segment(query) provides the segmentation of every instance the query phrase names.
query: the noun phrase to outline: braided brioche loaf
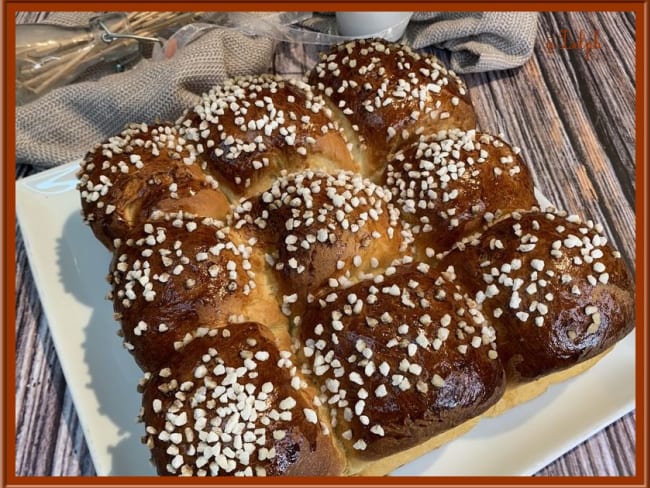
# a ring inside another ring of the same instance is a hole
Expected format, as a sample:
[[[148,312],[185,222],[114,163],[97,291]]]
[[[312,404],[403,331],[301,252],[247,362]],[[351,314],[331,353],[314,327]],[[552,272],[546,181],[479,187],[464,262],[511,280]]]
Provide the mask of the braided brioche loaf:
[[[404,46],[373,40],[338,45],[301,81],[268,76],[238,78],[213,89],[173,124],[135,124],[97,146],[84,158],[78,178],[83,214],[98,239],[114,254],[109,277],[115,311],[126,346],[144,372],[142,418],[152,459],[161,475],[342,475],[383,474],[471,428],[483,415],[495,414],[588,367],[633,328],[632,284],[619,255],[609,247],[600,227],[560,212],[536,210],[531,176],[517,149],[493,135],[477,133],[475,115],[463,83],[431,56],[421,56]]]

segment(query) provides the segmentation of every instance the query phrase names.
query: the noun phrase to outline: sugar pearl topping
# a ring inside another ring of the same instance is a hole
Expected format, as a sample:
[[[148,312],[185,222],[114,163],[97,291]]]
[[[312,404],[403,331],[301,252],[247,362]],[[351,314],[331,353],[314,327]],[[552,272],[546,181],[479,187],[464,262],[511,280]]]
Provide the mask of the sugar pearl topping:
[[[80,166],[79,177],[80,181],[78,186],[81,192],[82,199],[88,202],[96,202],[102,197],[106,195],[111,186],[111,178],[131,174],[144,167],[147,162],[156,158],[162,154],[173,160],[181,160],[185,158],[193,159],[194,155],[191,148],[183,138],[178,135],[178,128],[169,125],[151,126],[144,124],[129,124],[119,135],[111,137],[105,142],[96,145],[83,160]]]
[[[270,164],[269,151],[288,150],[288,157],[304,156],[311,151],[318,138],[331,131],[338,131],[338,127],[329,118],[330,113],[321,97],[313,93],[309,85],[297,79],[284,79],[268,75],[255,77],[242,77],[227,81],[204,94],[202,100],[178,122],[180,134],[197,148],[201,147],[206,153],[206,167],[217,172],[234,186],[240,188],[247,188],[258,171],[266,171]]]
[[[173,312],[176,306],[177,297],[183,296],[186,303],[186,314],[213,319],[219,314],[219,307],[212,309],[204,307],[212,301],[226,302],[231,295],[233,298],[250,295],[256,288],[255,274],[251,262],[252,248],[246,243],[234,240],[228,228],[218,228],[208,219],[198,221],[178,215],[170,215],[164,220],[146,223],[141,231],[135,234],[120,247],[112,264],[113,299],[127,333],[127,339],[133,341],[148,335],[172,334],[185,321],[185,317]],[[181,349],[195,337],[206,335],[209,329],[198,327],[173,344],[175,350]],[[155,317],[169,317],[169,320],[163,319],[153,321]],[[133,330],[125,324],[132,324]]]
[[[334,288],[350,279],[355,270],[368,270],[381,264],[372,253],[374,243],[395,241],[395,250],[401,247],[405,250],[411,239],[410,233],[401,227],[398,210],[390,204],[391,194],[386,189],[363,178],[357,174],[346,172],[328,173],[308,170],[300,173],[287,175],[275,181],[271,188],[261,194],[254,202],[244,201],[234,211],[234,228],[242,229],[248,226],[277,235],[277,251],[267,256],[267,262],[277,271],[282,271],[292,276],[303,274],[311,265],[314,250],[320,248],[330,248],[351,239],[360,249],[356,254],[341,256],[337,263],[330,262],[334,274],[330,279]],[[348,268],[347,275],[335,270]],[[285,305],[293,299],[288,296]],[[319,282],[311,284],[319,287]]]
[[[273,342],[259,332],[258,324],[248,323],[229,329],[221,329],[215,340],[196,343],[189,353],[188,361],[196,361],[193,366],[176,362],[177,366],[165,368],[145,380],[145,417],[148,421],[146,442],[154,449],[154,456],[165,457],[167,473],[177,475],[204,476],[228,475],[241,476],[257,476],[272,475],[287,467],[282,465],[293,462],[282,449],[284,437],[316,439],[315,433],[323,429],[319,415],[301,393],[303,381],[296,371],[292,354],[287,351],[278,351]],[[306,456],[307,452],[298,452],[296,456]]]
[[[328,406],[333,425],[355,450],[364,450],[383,435],[391,425],[400,425],[403,419],[395,417],[395,412],[382,406],[405,402],[414,408],[410,416],[415,422],[419,413],[417,405],[434,403],[438,391],[447,387],[460,389],[444,393],[459,398],[465,394],[461,381],[453,379],[454,387],[445,380],[450,374],[449,363],[464,363],[470,371],[476,361],[489,362],[496,358],[495,332],[474,301],[469,299],[456,284],[453,267],[436,275],[426,266],[411,265],[402,267],[395,272],[358,283],[332,301],[322,294],[316,298],[305,314],[300,330],[302,352],[307,362],[303,371],[320,384],[321,402]],[[496,361],[492,367],[500,369]]]
[[[239,290],[246,295],[255,287],[255,276],[250,263],[251,248],[244,244],[237,245],[229,238],[228,229],[209,228],[208,232],[213,236],[198,247],[193,243],[185,245],[180,236],[185,235],[189,238],[191,233],[202,227],[205,231],[206,221],[198,223],[193,220],[184,220],[180,215],[172,220],[145,224],[143,236],[126,241],[126,248],[137,249],[139,253],[118,253],[113,273],[113,282],[117,285],[116,296],[122,299],[122,305],[128,309],[134,300],[143,298],[147,301],[153,301],[159,291],[172,279],[181,280],[188,289],[192,287],[192,283],[197,277],[197,268],[203,268],[211,278],[220,278],[225,281],[227,289],[232,292]],[[208,220],[207,227],[213,227]]]
[[[360,114],[348,109],[347,100],[354,100],[361,96],[360,102],[364,112],[371,113],[394,109],[398,105],[411,105],[416,108],[411,114],[413,119],[435,112],[437,117],[444,118],[443,112],[439,111],[440,104],[431,103],[432,98],[439,99],[447,86],[452,85],[459,95],[464,96],[466,92],[465,85],[452,71],[447,70],[434,56],[422,56],[406,46],[387,43],[381,40],[358,40],[339,46],[331,53],[321,55],[321,61],[314,69],[309,80],[322,92],[336,102],[339,109],[353,120],[359,119]],[[457,96],[451,103],[453,107],[458,105],[459,100]]]
[[[369,222],[378,220],[382,214],[389,213],[391,227],[396,225],[400,214],[391,206],[387,206],[391,199],[391,194],[383,187],[370,182],[358,174],[342,171],[330,174],[320,171],[307,170],[300,173],[287,174],[277,179],[269,189],[261,194],[260,198],[265,210],[253,221],[254,216],[251,214],[252,204],[246,201],[234,209],[235,227],[239,228],[252,222],[260,229],[266,229],[270,213],[289,208],[291,218],[283,223],[288,230],[297,229],[302,226],[315,229],[317,240],[321,229],[328,234],[326,239],[321,233],[319,239],[325,241],[335,239],[330,237],[332,228],[336,227],[356,233]],[[314,207],[314,201],[321,198],[325,201],[321,207]]]
[[[575,216],[569,216],[562,212],[551,211],[516,214],[497,223],[480,238],[469,245],[480,246],[484,251],[480,266],[484,288],[477,293],[477,302],[489,304],[493,301],[505,301],[510,311],[521,323],[541,327],[547,323],[549,310],[555,300],[579,303],[588,302],[593,289],[599,285],[607,285],[609,281],[609,272],[602,259],[607,255],[608,259],[617,259],[621,256],[606,246],[607,238],[600,232],[603,228],[590,221],[583,223]],[[585,333],[590,334],[596,332],[600,323],[600,313],[597,307],[587,304],[583,311],[589,318],[591,326],[587,327]],[[497,309],[494,313],[495,317],[500,316],[503,310]],[[573,329],[569,334],[572,339],[578,337]]]
[[[178,130],[174,127],[165,125],[157,126],[149,126],[145,124],[131,124],[118,135],[110,138],[105,142],[97,145],[93,148],[82,162],[80,166],[78,187],[81,193],[82,200],[88,203],[100,201],[109,191],[112,185],[112,179],[131,174],[143,168],[147,162],[163,154],[172,160],[180,160],[184,158],[192,158],[192,153],[185,140],[178,136]]]
[[[387,164],[385,175],[386,186],[390,189],[404,217],[413,222],[412,230],[413,234],[438,232],[441,224],[451,230],[463,224],[467,220],[498,209],[486,209],[482,196],[482,188],[476,181],[494,180],[494,184],[504,184],[498,181],[505,178],[516,178],[521,172],[521,160],[500,138],[485,134],[477,134],[475,130],[465,131],[454,129],[440,132],[434,136],[422,136],[415,142],[394,154]],[[491,174],[483,175],[487,170]]]
[[[344,115],[354,122],[354,128],[361,131],[367,138],[378,139],[388,142],[409,138],[408,123],[401,127],[402,120],[409,119],[414,123],[425,119],[444,120],[450,117],[466,94],[465,84],[452,72],[448,70],[433,56],[423,56],[402,45],[391,44],[381,40],[356,40],[337,47],[330,53],[322,54],[320,61],[308,78],[320,93],[327,95]],[[374,122],[395,112],[404,112],[405,116],[396,127],[390,124],[385,125],[385,134],[372,134]],[[448,94],[450,90],[456,96],[442,97],[443,93]]]
[[[196,148],[182,137],[176,127],[165,125],[132,124],[119,134],[96,146],[86,157],[81,164],[78,187],[82,200],[84,220],[92,224],[96,223],[105,232],[121,238],[137,220],[152,218],[159,203],[163,201],[175,201],[176,211],[184,204],[178,203],[180,199],[190,198],[204,190],[217,190],[219,185],[217,180],[203,172],[198,165]]]

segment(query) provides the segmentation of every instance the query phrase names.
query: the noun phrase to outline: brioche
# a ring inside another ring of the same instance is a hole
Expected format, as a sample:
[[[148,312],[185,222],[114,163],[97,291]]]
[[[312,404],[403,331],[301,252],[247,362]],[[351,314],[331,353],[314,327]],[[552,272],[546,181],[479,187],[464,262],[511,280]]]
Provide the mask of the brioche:
[[[443,263],[454,267],[461,280],[483,306],[484,314],[492,316],[499,340],[499,353],[508,371],[508,377],[511,382],[530,381],[593,357],[608,349],[630,332],[633,326],[634,305],[631,282],[619,254],[607,245],[607,239],[593,222],[582,223],[577,215],[569,216],[562,212],[547,212],[531,211],[526,213],[515,213],[491,226],[478,238],[459,245],[443,259]]]
[[[99,240],[110,250],[114,250],[135,227],[157,213],[187,211],[194,215],[219,219],[225,218],[229,210],[228,201],[218,188],[218,182],[196,164],[190,164],[194,150],[186,141],[179,136],[177,127],[166,124],[150,126],[145,124],[130,124],[123,132],[95,146],[84,159],[79,176],[79,186],[84,217]]]
[[[271,291],[259,277],[264,267],[263,256],[255,251],[250,244],[208,220],[198,221],[180,216],[167,215],[168,219],[163,219],[147,224],[133,232],[115,253],[109,277],[116,316],[121,322],[126,348],[132,350],[137,363],[146,371],[153,371],[160,368],[177,351],[197,337],[203,336],[212,328],[227,325],[229,320],[245,309],[249,320],[262,320],[271,325],[282,324],[284,319]]]
[[[354,158],[362,163],[370,174],[383,170],[387,155],[401,145],[424,134],[446,129],[475,129],[476,117],[465,85],[453,71],[446,69],[434,56],[422,56],[405,45],[393,44],[375,40],[360,40],[334,47],[330,52],[321,54],[321,60],[308,75],[308,80],[315,90],[326,97],[337,121],[350,132]]]
[[[349,461],[354,466],[356,460],[375,460],[418,444],[485,411],[499,399],[505,386],[505,374],[496,352],[494,330],[449,273],[434,273],[424,262],[417,265],[402,265],[338,292],[324,291],[308,306],[298,332],[305,371],[320,388],[322,403],[328,406],[331,422],[347,452]]]
[[[322,98],[315,94],[311,86],[299,80],[283,79],[268,75],[256,77],[241,77],[216,87],[202,97],[202,101],[177,121],[179,134],[194,146],[197,156],[203,155],[201,167],[224,184],[234,197],[259,193],[270,185],[282,170],[297,171],[306,168],[344,169],[358,171],[358,164],[350,157],[344,133],[331,118],[331,113]]]
[[[531,174],[519,155],[519,149],[511,146],[500,138],[473,130],[465,131],[454,129],[449,131],[442,131],[434,136],[423,137],[402,147],[387,160],[383,178],[384,186],[390,189],[403,219],[409,223],[413,234],[417,235],[419,248],[430,249],[429,253],[447,250],[464,236],[480,231],[482,227],[501,215],[519,209],[530,208],[536,204]]]
[[[260,324],[249,322],[213,330],[205,336],[193,341],[178,354],[173,356],[166,367],[152,374],[144,387],[143,402],[143,418],[146,424],[146,442],[150,445],[155,462],[170,474],[214,476],[221,474],[250,476],[255,475],[328,475],[340,473],[344,460],[313,404],[312,394],[293,363],[289,345],[280,346],[269,329]]]
[[[145,373],[140,385],[145,442],[160,476],[382,475],[471,429],[483,416],[496,415],[589,367],[633,329],[633,286],[620,255],[611,249],[600,227],[560,212],[537,210],[531,174],[518,149],[500,137],[480,132],[464,82],[432,56],[419,54],[404,45],[363,39],[332,48],[302,81],[267,75],[236,78],[212,89],[173,123],[135,124],[91,149],[81,164],[78,186],[84,220],[113,256],[109,272],[110,293],[124,345]]]
[[[375,269],[388,266],[401,253],[406,251],[412,239],[411,233],[400,223],[398,210],[390,203],[391,193],[356,174],[341,171],[331,174],[308,170],[281,178],[252,202],[247,200],[234,209],[234,227],[243,231],[245,235],[265,235],[260,241],[267,250],[267,258],[285,298],[282,305],[287,315],[295,314],[309,296],[331,282],[349,283]]]

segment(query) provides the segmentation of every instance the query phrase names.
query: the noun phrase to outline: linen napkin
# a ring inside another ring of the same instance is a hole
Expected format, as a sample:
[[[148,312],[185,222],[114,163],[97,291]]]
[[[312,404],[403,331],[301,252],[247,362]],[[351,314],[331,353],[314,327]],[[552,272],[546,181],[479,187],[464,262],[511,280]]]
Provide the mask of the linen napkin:
[[[451,51],[451,68],[458,73],[470,73],[513,68],[523,65],[532,55],[536,38],[538,13],[534,12],[423,12],[414,14],[406,33],[406,41],[416,49],[433,46]]]

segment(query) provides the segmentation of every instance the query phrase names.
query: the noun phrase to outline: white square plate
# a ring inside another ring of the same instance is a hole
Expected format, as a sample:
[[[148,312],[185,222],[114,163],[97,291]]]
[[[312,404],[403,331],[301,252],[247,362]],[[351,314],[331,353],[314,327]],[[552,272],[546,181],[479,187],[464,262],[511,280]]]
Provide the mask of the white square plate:
[[[17,181],[16,186],[16,210],[30,263],[62,368],[72,395],[98,475],[155,475],[147,448],[139,442],[144,427],[135,421],[140,407],[140,396],[135,389],[142,374],[117,337],[118,324],[112,320],[112,304],[104,298],[109,290],[106,278],[111,256],[82,222],[75,174],[78,168],[78,161]],[[394,475],[443,475],[456,476],[479,475],[529,475],[537,471],[591,435],[633,409],[635,402],[635,337],[631,333],[613,351],[585,374],[550,388],[545,394],[496,418],[482,420],[477,427],[464,436],[398,469]],[[547,201],[538,194],[541,203]],[[604,389],[603,385],[617,385]]]

